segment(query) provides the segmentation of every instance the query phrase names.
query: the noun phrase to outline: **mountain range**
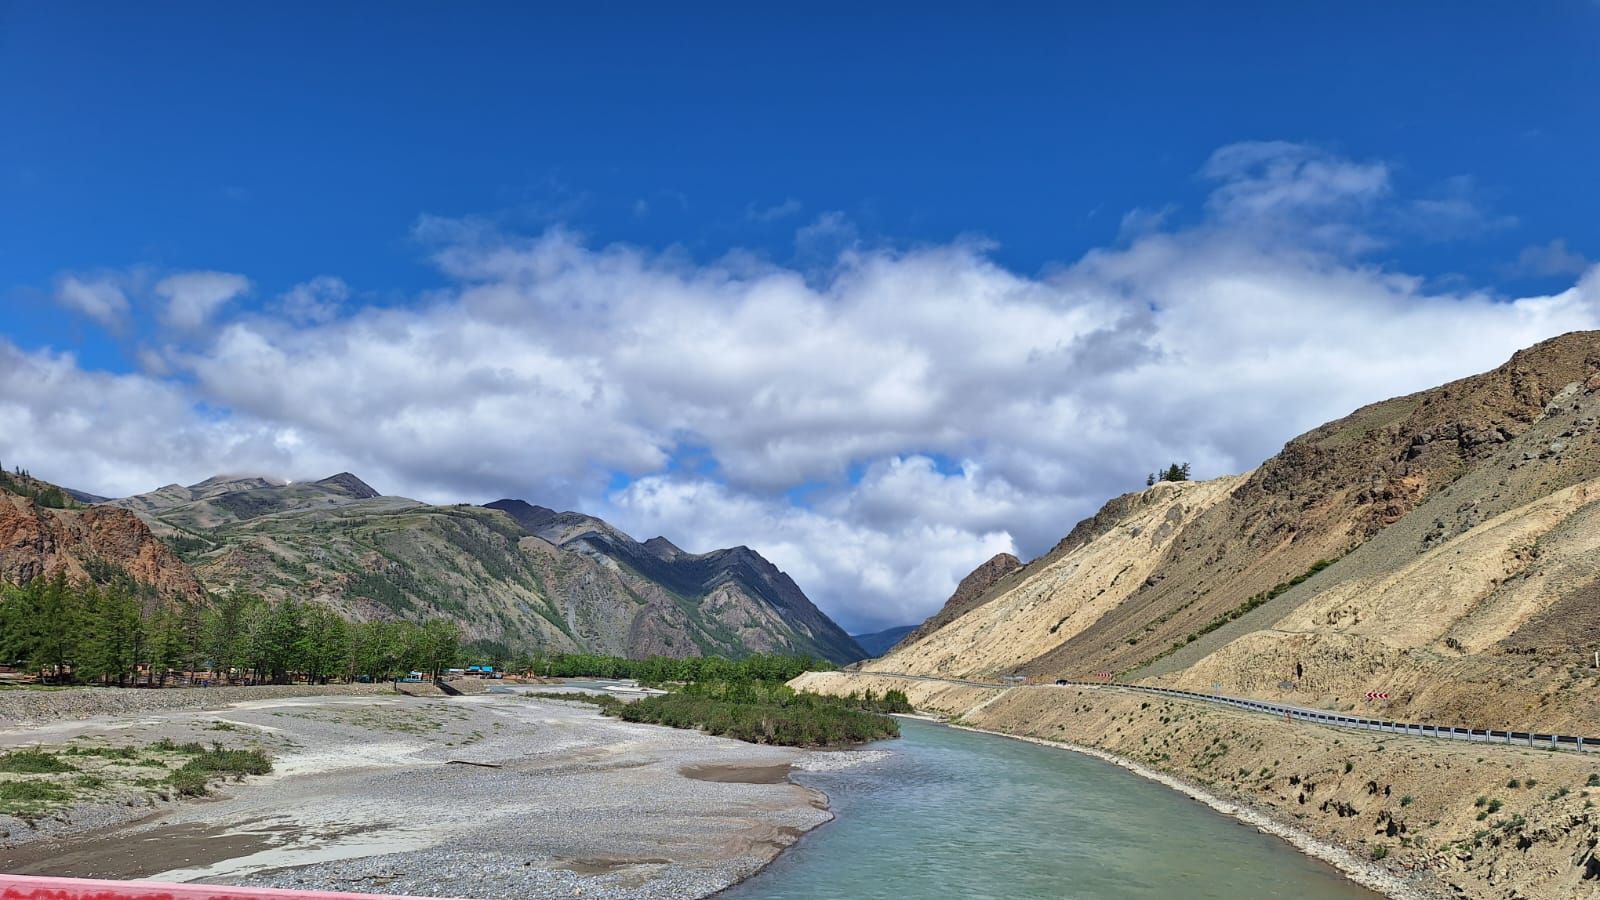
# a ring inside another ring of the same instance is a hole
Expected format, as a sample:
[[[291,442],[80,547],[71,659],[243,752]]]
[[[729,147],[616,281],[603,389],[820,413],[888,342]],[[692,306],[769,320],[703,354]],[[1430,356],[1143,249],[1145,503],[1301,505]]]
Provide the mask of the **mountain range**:
[[[902,640],[914,630],[916,626],[899,626],[876,632],[852,635],[857,644],[870,656],[880,656]]]
[[[744,655],[751,652],[802,653],[845,664],[867,655],[785,574],[747,546],[692,555],[659,536],[641,544],[599,518],[503,499],[487,506],[429,504],[381,494],[352,473],[341,473],[318,481],[290,482],[254,476],[219,476],[188,486],[174,484],[131,497],[106,501],[66,489],[57,507],[41,505],[18,484],[0,488],[0,578],[15,583],[62,569],[75,579],[122,569],[166,601],[203,600],[208,593],[243,589],[274,600],[290,597],[326,604],[351,620],[448,618],[458,622],[469,642],[506,651],[590,652],[632,656]]]

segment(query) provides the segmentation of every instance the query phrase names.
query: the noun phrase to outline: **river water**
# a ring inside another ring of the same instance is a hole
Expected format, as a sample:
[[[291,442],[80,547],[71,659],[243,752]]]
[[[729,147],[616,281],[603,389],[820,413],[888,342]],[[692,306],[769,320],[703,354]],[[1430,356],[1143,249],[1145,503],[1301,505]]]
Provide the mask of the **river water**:
[[[760,874],[720,896],[740,900],[927,900],[951,898],[1220,898],[1293,898],[1297,900],[1370,900],[1378,896],[1341,878],[1334,870],[1183,795],[1090,756],[902,718],[902,738],[873,745],[893,752],[886,760],[836,772],[798,773],[797,780],[829,793],[837,819],[808,834]]]

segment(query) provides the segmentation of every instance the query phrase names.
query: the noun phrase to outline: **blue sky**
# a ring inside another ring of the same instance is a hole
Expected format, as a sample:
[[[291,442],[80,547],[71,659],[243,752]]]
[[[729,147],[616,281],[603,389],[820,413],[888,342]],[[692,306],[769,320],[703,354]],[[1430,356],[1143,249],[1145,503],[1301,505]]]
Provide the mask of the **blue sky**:
[[[782,13],[751,6],[612,5],[579,16],[520,4],[0,4],[0,348],[12,379],[0,384],[0,453],[74,486],[120,493],[239,466],[299,477],[349,467],[393,492],[481,501],[510,493],[587,508],[698,549],[744,542],[770,553],[847,625],[888,625],[917,619],[972,565],[999,548],[1035,554],[1148,468],[1180,454],[1207,476],[1249,468],[1296,432],[1359,404],[1494,364],[1522,343],[1589,322],[1584,279],[1600,249],[1600,4],[1121,4],[1098,6],[815,5]],[[1371,333],[1426,326],[1461,340],[1398,366]],[[1194,383],[1173,402],[1109,403],[1149,379]],[[1207,357],[1186,304],[1201,304],[1236,354]],[[1306,369],[1306,386],[1261,376],[1284,367]],[[834,559],[841,534],[864,554]],[[374,440],[334,433],[356,420]]]

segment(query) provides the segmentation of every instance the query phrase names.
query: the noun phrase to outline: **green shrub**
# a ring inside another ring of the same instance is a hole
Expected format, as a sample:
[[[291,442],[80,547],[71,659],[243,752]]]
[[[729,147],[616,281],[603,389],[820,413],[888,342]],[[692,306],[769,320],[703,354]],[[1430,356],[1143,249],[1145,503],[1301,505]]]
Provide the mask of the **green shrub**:
[[[63,751],[68,755],[74,755],[97,756],[109,759],[135,759],[139,752],[135,747],[127,746],[114,747],[110,746],[97,747],[75,746]]]
[[[226,749],[215,743],[209,750],[197,744],[180,745],[179,750],[194,753],[193,757],[169,775],[167,781],[180,796],[204,796],[208,791],[208,785],[212,778],[219,776],[263,775],[271,771],[271,764],[266,754],[257,749]]]
[[[1517,789],[1521,787],[1521,783],[1519,779],[1515,778],[1511,778],[1505,786],[1509,789]]]
[[[522,695],[529,698],[584,703],[599,706],[603,711],[607,711],[620,706],[625,702],[609,694],[570,692],[548,692],[532,692]]]
[[[0,756],[0,772],[20,774],[51,774],[76,771],[76,767],[59,759],[56,755],[36,750],[19,750]]]
[[[193,759],[186,763],[184,767],[192,767],[220,774],[263,775],[271,771],[271,763],[265,753],[257,749],[225,749],[219,744],[213,744],[212,748],[204,750]]]
[[[1404,795],[1400,801],[1400,807],[1406,807],[1410,805],[1415,801],[1412,795]]]
[[[174,771],[166,778],[166,783],[171,786],[178,795],[195,797],[207,795],[210,775],[202,770],[191,768],[187,765]]]
[[[692,729],[755,743],[797,746],[839,746],[898,736],[899,725],[887,715],[859,707],[895,706],[904,702],[904,694],[895,690],[882,697],[841,698],[796,692],[781,683],[753,681],[749,682],[698,682],[685,686],[682,690],[604,709],[605,713],[629,721]]]
[[[1503,804],[1501,800],[1497,799],[1493,799],[1488,802],[1486,809],[1488,813],[1492,814],[1497,812],[1502,808]]]

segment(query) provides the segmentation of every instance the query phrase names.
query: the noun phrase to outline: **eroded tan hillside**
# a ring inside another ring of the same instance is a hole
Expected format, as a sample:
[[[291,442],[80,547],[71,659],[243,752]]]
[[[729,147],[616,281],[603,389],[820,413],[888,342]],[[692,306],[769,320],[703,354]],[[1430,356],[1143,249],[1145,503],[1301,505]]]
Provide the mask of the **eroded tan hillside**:
[[[1072,671],[1131,671],[1146,665],[1256,597],[1308,573],[1320,562],[1340,558],[1406,518],[1423,503],[1496,457],[1548,415],[1546,409],[1565,388],[1583,384],[1600,370],[1600,334],[1585,332],[1562,336],[1521,352],[1496,370],[1419,393],[1372,405],[1297,438],[1252,473],[1230,496],[1187,525],[1170,545],[1153,578],[1130,596],[1129,601],[1029,667],[1042,674]],[[1518,449],[1553,488],[1561,478],[1539,446]],[[1456,504],[1486,503],[1496,485],[1484,485],[1478,496],[1458,496]],[[1326,586],[1331,570],[1308,582],[1307,589]]]
[[[1157,487],[1113,500],[1052,553],[1013,573],[966,613],[864,668],[921,674],[991,676],[1019,670],[1047,678],[1087,678],[1097,672],[1329,708],[1377,711],[1363,696],[1368,689],[1391,692],[1386,715],[1445,724],[1600,732],[1600,714],[1588,697],[1600,681],[1592,656],[1600,643],[1600,513],[1600,334],[1566,335],[1521,353],[1496,371],[1367,408],[1297,439],[1254,473],[1207,483]],[[1184,502],[1158,541],[1150,528],[1181,497]]]
[[[1022,581],[918,640],[908,640],[885,657],[866,666],[871,670],[967,677],[1004,674],[1044,654],[1083,631],[1119,605],[1152,575],[1180,531],[1226,496],[1244,480],[1242,476],[1205,482],[1161,483],[1128,499],[1117,525],[1090,541],[1032,567]]]

